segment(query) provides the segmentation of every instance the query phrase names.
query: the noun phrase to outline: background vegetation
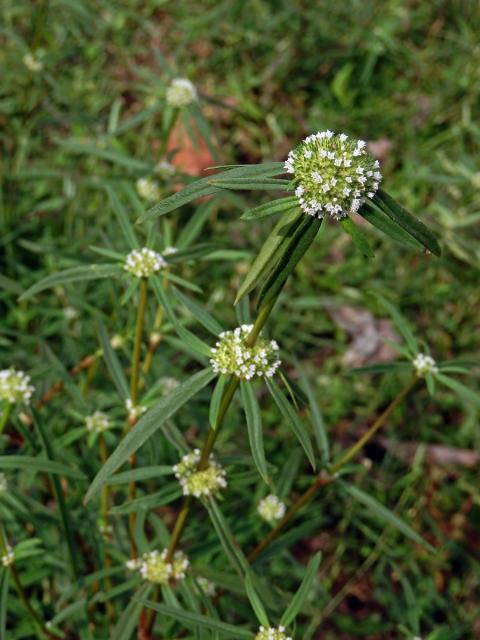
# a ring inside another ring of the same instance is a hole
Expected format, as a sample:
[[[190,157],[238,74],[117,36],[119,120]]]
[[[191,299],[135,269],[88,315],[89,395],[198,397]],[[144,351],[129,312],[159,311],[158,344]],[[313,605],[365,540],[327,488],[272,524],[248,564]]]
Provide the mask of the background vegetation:
[[[395,357],[380,339],[396,335],[384,309],[368,292],[381,291],[395,303],[438,359],[479,356],[478,306],[480,190],[478,113],[480,88],[479,4],[473,1],[374,1],[163,1],[4,0],[1,11],[0,170],[2,178],[0,200],[0,369],[13,365],[30,372],[39,398],[69,369],[99,348],[93,313],[101,316],[109,333],[126,336],[118,355],[127,363],[135,317],[116,280],[105,280],[49,290],[31,302],[18,302],[18,295],[45,275],[76,264],[99,262],[93,246],[128,252],[105,188],[120,190],[134,220],[145,206],[134,193],[135,180],[151,173],[159,159],[164,91],[172,75],[191,78],[201,94],[201,114],[175,129],[169,151],[179,172],[172,183],[181,185],[210,165],[280,160],[307,133],[328,128],[368,140],[372,152],[380,159],[388,190],[434,229],[443,247],[443,258],[423,258],[372,234],[375,259],[362,258],[345,235],[328,225],[291,280],[268,327],[286,351],[301,360],[313,386],[332,442],[337,449],[350,445],[395,393],[397,376],[351,375],[352,367]],[[366,450],[357,471],[360,486],[404,517],[438,550],[433,556],[370,518],[353,499],[341,500],[327,488],[298,521],[293,547],[269,559],[272,579],[299,581],[303,560],[315,550],[322,550],[321,587],[303,637],[324,638],[422,638],[450,640],[480,637],[478,599],[480,519],[478,410],[443,388],[432,398],[422,389],[394,415],[387,429]],[[180,274],[202,289],[197,296],[226,328],[235,324],[232,308],[237,286],[271,225],[240,221],[241,210],[259,203],[259,195],[243,193],[220,200],[212,209],[198,239],[235,252],[181,268]],[[64,461],[76,460],[91,478],[95,449],[69,447],[69,433],[83,425],[84,405],[107,408],[121,417],[121,405],[112,403],[112,385],[103,366],[80,373],[78,388],[66,382],[66,392],[49,403],[48,428]],[[18,517],[15,533],[35,532],[47,550],[47,564],[58,564],[56,528],[40,513],[28,516],[29,499],[39,505],[48,493],[26,473],[10,472],[8,485],[27,511]],[[265,406],[267,458],[280,470],[301,464],[275,411]],[[238,515],[252,510],[252,477],[245,474],[244,494],[223,507],[245,547],[259,540],[263,531],[246,529]],[[153,362],[150,379],[185,376],[189,358],[177,353],[173,363],[167,354],[178,347],[172,342]],[[221,452],[234,455],[247,449],[239,409],[221,436]],[[159,224],[160,246],[168,246],[185,228],[194,208],[186,207]],[[182,412],[177,425],[194,443],[209,411],[208,404]],[[19,601],[11,606],[11,638],[31,637]],[[33,558],[26,573],[27,584],[48,583],[44,556]],[[4,452],[15,452],[22,440],[8,431],[0,444]],[[86,483],[71,486],[78,522]],[[56,605],[45,588],[39,606],[54,618]],[[35,73],[24,65],[27,52],[34,52],[44,67]],[[293,491],[307,487],[309,470],[301,466]],[[96,523],[94,508],[83,528]],[[161,453],[175,463],[171,446]],[[162,186],[165,196],[173,190],[170,181]],[[91,389],[82,401],[78,389]]]

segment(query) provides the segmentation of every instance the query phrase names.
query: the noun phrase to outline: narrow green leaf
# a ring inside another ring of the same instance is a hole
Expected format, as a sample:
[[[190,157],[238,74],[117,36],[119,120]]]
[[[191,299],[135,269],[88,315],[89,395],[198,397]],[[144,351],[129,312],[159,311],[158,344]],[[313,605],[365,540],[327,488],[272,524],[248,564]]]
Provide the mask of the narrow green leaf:
[[[215,386],[211,399],[209,411],[209,420],[211,428],[215,430],[218,427],[217,422],[219,410],[223,396],[226,383],[228,378],[224,375],[220,375]]]
[[[205,310],[203,306],[186,296],[174,287],[173,291],[178,300],[185,306],[202,326],[203,326],[215,336],[218,336],[223,331],[222,327],[215,318],[214,318]]]
[[[2,567],[0,571],[0,638],[7,638],[6,631],[7,611],[8,595],[9,589],[10,571]]]
[[[319,551],[311,559],[306,569],[304,577],[298,590],[286,610],[281,619],[280,624],[286,627],[291,625],[301,610],[309,594],[318,571],[322,555]]]
[[[101,488],[114,472],[134,453],[184,405],[211,381],[216,376],[210,367],[196,373],[189,379],[178,386],[167,396],[163,398],[139,420],[134,429],[130,431],[120,443],[97,474],[90,486],[85,498],[86,503],[99,492]]]
[[[204,502],[222,546],[230,562],[242,579],[249,570],[249,564],[243,553],[237,544],[228,524],[223,515],[216,501],[212,498]]]
[[[155,466],[150,466],[138,468],[120,473],[111,476],[108,482],[109,485],[124,484],[132,482],[138,482],[173,474],[172,466],[168,465],[157,465]]]
[[[480,395],[460,382],[453,378],[446,376],[441,373],[436,373],[435,378],[436,380],[456,393],[467,402],[477,407],[480,407]]]
[[[149,164],[113,150],[99,147],[92,144],[85,144],[77,142],[74,140],[61,140],[58,143],[69,151],[75,153],[97,157],[134,171],[149,172],[153,168]]]
[[[263,285],[259,295],[257,306],[267,303],[277,297],[289,276],[294,270],[313,242],[322,224],[322,219],[305,216],[293,235],[288,241],[278,263]]]
[[[105,327],[101,319],[97,316],[96,320],[97,324],[97,330],[101,347],[103,352],[103,356],[108,370],[121,399],[125,401],[129,396],[128,384],[123,370],[116,354],[112,346]]]
[[[255,259],[250,269],[237,294],[235,305],[248,293],[258,285],[275,266],[280,258],[280,254],[282,246],[292,236],[304,217],[303,211],[290,211],[283,216],[277,223],[267,238]]]
[[[271,201],[246,211],[242,215],[240,219],[245,220],[254,220],[281,213],[283,213],[299,206],[297,197],[293,196],[289,197],[285,197]]]
[[[145,583],[139,590],[124,609],[117,623],[111,633],[110,640],[131,640],[134,631],[137,626],[139,617],[145,601],[144,599],[148,597],[153,588],[153,584]]]
[[[149,493],[133,500],[129,500],[123,504],[117,505],[110,509],[110,513],[113,515],[122,515],[140,511],[144,509],[152,509],[169,504],[181,496],[182,492],[178,482],[172,482],[174,483],[169,483],[161,490],[153,493]]]
[[[240,190],[280,190],[284,191],[291,190],[291,185],[290,181],[273,178],[272,179],[260,178],[212,178],[209,183],[214,186],[221,187],[225,189]]]
[[[379,301],[388,311],[396,327],[403,337],[412,355],[418,352],[419,349],[418,344],[407,321],[394,305],[388,300],[378,293],[374,292],[375,296]]]
[[[116,264],[102,264],[98,265],[85,265],[73,267],[46,277],[28,289],[20,296],[20,300],[25,300],[30,298],[42,291],[53,287],[79,281],[94,280],[102,278],[115,277],[123,273],[121,267]]]
[[[169,617],[190,628],[197,626],[219,633],[223,636],[230,638],[234,638],[237,640],[252,640],[253,633],[237,625],[233,625],[218,621],[216,619],[188,611],[183,608],[177,608],[142,599],[137,600],[141,605],[152,609],[165,616]]]
[[[349,234],[353,241],[356,246],[363,255],[369,258],[374,257],[374,253],[370,246],[367,238],[359,226],[355,224],[350,217],[345,217],[340,220],[340,223],[344,230]]]
[[[127,211],[121,202],[112,186],[107,185],[106,190],[113,210],[115,214],[122,232],[129,248],[134,249],[141,248],[134,232],[133,227],[128,217]]]
[[[312,426],[319,451],[320,451],[322,464],[325,464],[330,460],[330,449],[328,437],[323,418],[312,388],[303,368],[297,361],[296,366],[299,376],[301,385],[307,396],[309,405]]]
[[[23,469],[36,472],[42,472],[61,475],[67,477],[80,480],[85,480],[84,474],[61,463],[42,458],[22,455],[7,455],[5,456],[0,456],[0,469]]]
[[[376,516],[399,531],[408,538],[431,551],[435,549],[427,542],[413,529],[393,512],[384,506],[373,497],[354,486],[342,483],[347,492],[354,498],[360,502],[372,512]]]
[[[313,449],[306,427],[278,386],[272,379],[266,378],[266,384],[272,396],[280,411],[281,415],[286,417],[293,432],[299,441],[307,456],[313,468],[317,468]]]
[[[373,364],[371,365],[367,365],[350,370],[350,373],[354,374],[359,373],[384,373],[392,371],[404,371],[412,369],[412,365],[407,362],[397,362],[393,361],[395,362]]]
[[[182,228],[176,242],[176,246],[180,250],[184,249],[191,245],[198,237],[201,233],[208,219],[212,212],[219,204],[219,198],[215,196],[209,200],[200,204],[194,213]]]
[[[379,189],[376,193],[372,201],[387,215],[405,230],[414,238],[435,255],[441,256],[441,249],[435,237],[430,231],[419,219],[415,217],[383,190]]]
[[[395,223],[387,216],[383,212],[367,202],[365,202],[360,209],[358,213],[373,226],[395,241],[412,249],[418,251],[423,251],[423,245],[416,240],[411,236],[401,227]]]
[[[251,605],[258,620],[260,624],[267,628],[271,626],[270,625],[267,614],[263,605],[258,595],[255,590],[250,574],[247,574],[244,581],[245,587],[246,592]]]
[[[240,385],[242,401],[246,417],[249,441],[253,459],[260,475],[266,483],[269,483],[267,465],[265,455],[263,437],[263,431],[260,411],[252,383],[248,382],[241,382]]]

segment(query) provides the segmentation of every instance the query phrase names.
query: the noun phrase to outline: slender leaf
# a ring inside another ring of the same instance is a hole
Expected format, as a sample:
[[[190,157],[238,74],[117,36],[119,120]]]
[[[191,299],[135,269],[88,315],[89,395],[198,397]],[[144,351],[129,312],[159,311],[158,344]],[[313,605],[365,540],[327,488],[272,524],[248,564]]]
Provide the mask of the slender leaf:
[[[237,544],[228,524],[223,515],[216,501],[211,497],[205,504],[219,539],[230,562],[242,579],[249,570],[249,565],[243,553]]]
[[[320,452],[322,463],[325,464],[330,460],[330,449],[328,437],[322,415],[311,386],[303,368],[296,361],[296,367],[299,374],[301,385],[307,396],[312,424],[313,429],[318,448]]]
[[[436,373],[435,378],[436,380],[456,393],[467,402],[477,407],[480,407],[480,395],[455,379],[448,376],[446,376],[441,373]]]
[[[269,620],[264,607],[258,595],[255,590],[250,574],[247,574],[244,581],[245,587],[246,592],[251,605],[260,624],[267,628],[270,626]]]
[[[217,424],[218,415],[221,403],[223,396],[226,383],[228,378],[224,375],[220,375],[215,386],[211,399],[209,411],[209,419],[210,425],[212,429],[216,429],[218,425]]]
[[[142,467],[116,474],[110,477],[108,484],[110,485],[123,484],[129,483],[134,481],[138,482],[173,474],[172,466],[166,465],[158,465],[154,466]]]
[[[412,249],[418,251],[423,251],[423,245],[410,235],[401,227],[394,222],[386,215],[381,211],[367,202],[365,202],[360,209],[358,213],[373,226],[395,241]]]
[[[266,382],[269,390],[282,415],[286,417],[293,432],[299,441],[307,456],[313,468],[316,468],[315,454],[308,434],[305,425],[295,411],[279,387],[273,380],[266,378]]]
[[[210,184],[221,187],[225,189],[240,190],[289,190],[291,184],[289,180],[258,178],[215,178],[210,180]]]
[[[346,485],[342,483],[347,492],[354,498],[360,502],[371,511],[374,515],[399,531],[408,538],[433,552],[433,547],[427,542],[413,529],[393,512],[384,506],[370,495],[356,487],[351,485]]]
[[[203,326],[215,336],[218,336],[223,330],[222,326],[197,302],[186,296],[177,289],[173,287],[173,291],[178,300],[187,307],[187,308],[199,323]]]
[[[42,472],[61,475],[67,477],[80,480],[85,479],[84,474],[61,463],[43,458],[21,455],[8,455],[4,456],[0,456],[0,469],[23,469],[35,472]]]
[[[391,316],[394,323],[398,330],[404,338],[407,345],[412,354],[417,353],[419,349],[418,344],[407,321],[393,304],[377,292],[374,292],[375,296],[387,310]]]
[[[105,326],[99,317],[97,317],[97,328],[99,339],[103,352],[103,356],[108,370],[111,376],[117,390],[121,398],[125,401],[129,396],[128,384],[123,370],[116,354],[111,345]]]
[[[253,458],[258,471],[265,482],[269,483],[267,466],[264,449],[262,424],[260,411],[253,386],[250,382],[241,382],[240,385],[242,401],[245,412],[250,446]]]
[[[8,594],[9,590],[10,570],[3,568],[0,571],[0,638],[7,638],[6,632],[7,612]]]
[[[98,493],[101,488],[115,471],[134,453],[186,403],[210,382],[216,376],[210,367],[195,374],[176,388],[167,396],[163,398],[139,420],[134,429],[130,431],[120,443],[97,474],[89,488],[85,498],[85,503]]]
[[[311,559],[306,569],[304,577],[298,590],[286,610],[281,619],[280,624],[286,627],[292,624],[299,613],[309,594],[318,571],[322,555],[319,551]]]
[[[363,232],[359,226],[355,224],[350,217],[345,217],[340,220],[340,223],[344,230],[348,233],[359,250],[363,255],[369,258],[374,257],[374,253],[370,246],[368,240]]]
[[[85,265],[73,267],[53,274],[41,280],[27,290],[20,296],[20,300],[25,300],[30,298],[40,292],[49,288],[74,282],[99,279],[118,276],[122,274],[121,266],[115,264],[102,264],[98,265]]]
[[[132,249],[138,249],[140,246],[133,229],[133,227],[128,217],[127,211],[121,202],[112,186],[107,185],[106,189],[111,205],[128,246]]]
[[[144,598],[148,597],[153,587],[153,584],[145,583],[139,590],[124,609],[117,623],[111,633],[110,640],[130,640],[137,625],[140,614],[143,608]]]
[[[441,249],[435,237],[430,231],[419,219],[415,217],[383,190],[379,189],[376,193],[373,202],[388,216],[405,230],[414,238],[435,255],[441,256]]]
[[[242,214],[241,219],[244,220],[254,220],[281,213],[288,211],[298,206],[299,204],[297,197],[292,196],[290,197],[285,197],[271,201],[246,211]]]

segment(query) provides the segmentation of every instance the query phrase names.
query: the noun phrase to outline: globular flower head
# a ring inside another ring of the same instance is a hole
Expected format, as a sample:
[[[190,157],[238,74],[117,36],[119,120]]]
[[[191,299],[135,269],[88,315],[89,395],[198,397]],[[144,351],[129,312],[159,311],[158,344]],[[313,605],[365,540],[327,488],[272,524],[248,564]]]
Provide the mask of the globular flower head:
[[[23,403],[28,404],[34,391],[34,387],[30,385],[31,378],[22,371],[16,370],[14,367],[0,371],[0,401],[3,400],[11,404],[19,404]]]
[[[437,373],[438,369],[435,361],[429,354],[418,353],[413,360],[413,365],[416,370],[418,377],[424,377],[428,373]]]
[[[5,474],[0,472],[0,494],[6,492],[8,489],[8,483]]]
[[[278,628],[270,627],[266,628],[261,626],[258,633],[255,637],[255,640],[292,640],[292,638],[286,635],[284,626],[279,626]]]
[[[110,427],[110,422],[108,416],[104,413],[100,411],[95,411],[92,415],[85,418],[85,424],[87,431],[98,434],[102,433]]]
[[[154,202],[160,200],[161,196],[160,188],[157,182],[149,178],[139,178],[136,183],[136,188],[138,193],[140,197],[150,202]]]
[[[269,523],[272,523],[281,519],[285,515],[286,509],[285,505],[277,496],[270,494],[261,500],[258,506],[257,510],[260,516]]]
[[[196,579],[203,592],[206,596],[210,597],[214,597],[217,593],[217,589],[215,584],[207,578],[201,576]]]
[[[12,565],[14,561],[15,558],[13,549],[9,546],[7,544],[6,552],[5,554],[1,556],[1,562],[3,566],[4,567],[8,567]]]
[[[278,355],[279,346],[274,340],[268,341],[259,337],[254,346],[247,346],[247,339],[254,325],[243,325],[232,331],[222,332],[215,347],[211,349],[211,357],[210,362],[215,373],[231,374],[241,379],[249,380],[255,376],[273,377],[281,362]]]
[[[162,160],[156,164],[155,168],[155,172],[161,179],[166,180],[175,175],[176,171],[175,166],[166,160]]]
[[[124,269],[131,274],[139,278],[147,278],[168,265],[162,256],[153,250],[147,248],[143,248],[139,250],[134,250],[129,253],[124,264]]]
[[[168,104],[174,108],[179,109],[187,106],[196,100],[198,96],[196,88],[190,80],[183,78],[174,78],[172,81],[166,92],[166,99]]]
[[[168,549],[163,549],[162,553],[156,550],[145,553],[141,558],[135,560],[131,560],[126,563],[127,568],[131,570],[138,570],[143,578],[153,583],[167,585],[173,580],[177,581],[184,578],[189,565],[189,561],[184,553],[180,551],[175,552],[172,561],[167,561],[168,553]]]
[[[214,495],[227,486],[226,474],[223,468],[210,456],[207,468],[203,470],[197,470],[198,465],[201,457],[200,450],[197,449],[192,452],[185,455],[178,464],[172,468],[182,488],[184,495],[191,495],[197,498],[210,496]]]
[[[289,152],[285,167],[287,172],[293,174],[292,181],[296,187],[295,192],[302,210],[309,215],[322,218],[328,215],[337,220],[358,211],[366,197],[373,198],[382,179],[378,161],[374,160],[366,150],[366,143],[362,140],[350,140],[346,134],[336,134],[327,130],[309,136],[293,150]]]
[[[40,58],[36,56],[31,52],[27,52],[23,57],[23,63],[27,69],[33,73],[38,73],[43,70],[44,65]]]

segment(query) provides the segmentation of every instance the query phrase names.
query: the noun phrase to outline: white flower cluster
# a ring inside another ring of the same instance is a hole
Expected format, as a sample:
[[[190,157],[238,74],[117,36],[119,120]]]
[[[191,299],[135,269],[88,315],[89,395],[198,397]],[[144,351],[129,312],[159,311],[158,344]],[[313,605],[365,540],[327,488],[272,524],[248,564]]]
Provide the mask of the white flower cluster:
[[[168,265],[165,260],[159,253],[147,248],[143,248],[140,250],[134,250],[129,253],[124,264],[124,269],[131,274],[139,278],[147,278]]]
[[[292,640],[292,638],[286,635],[284,626],[280,626],[277,628],[270,627],[268,628],[261,626],[258,633],[255,637],[255,640]]]
[[[217,593],[216,585],[211,581],[204,577],[201,576],[196,579],[203,592],[206,596],[210,597],[214,597]]]
[[[289,152],[287,160],[284,165],[287,172],[293,174],[293,182],[296,187],[295,192],[304,213],[322,218],[327,214],[337,220],[359,210],[365,197],[373,198],[378,189],[382,176],[379,170],[379,162],[373,159],[366,150],[366,142],[362,140],[357,141],[349,140],[346,134],[336,134],[329,130],[310,135],[295,149]]]
[[[34,391],[34,387],[30,385],[31,378],[22,371],[16,370],[14,367],[0,371],[0,401],[3,400],[11,404],[29,403],[31,397]]]
[[[227,486],[226,473],[222,467],[210,455],[208,467],[203,470],[197,470],[201,457],[200,449],[195,449],[194,451],[185,455],[178,464],[174,465],[173,469],[175,476],[179,481],[185,496],[192,495],[197,498],[212,496]]]
[[[136,188],[138,193],[140,197],[150,202],[154,202],[160,200],[161,196],[160,188],[157,182],[149,178],[141,178],[136,181]]]
[[[127,410],[129,419],[134,420],[138,418],[147,411],[147,408],[140,405],[134,406],[132,401],[130,398],[125,401],[125,406]]]
[[[8,489],[8,483],[5,474],[0,472],[0,494],[6,492]]]
[[[197,99],[197,90],[190,80],[183,78],[174,78],[172,81],[166,92],[166,99],[168,104],[172,107],[178,109],[188,106]]]
[[[162,180],[166,180],[175,175],[176,171],[175,166],[166,160],[162,160],[155,165],[155,172]]]
[[[14,552],[11,547],[7,545],[6,552],[1,558],[1,562],[3,566],[4,567],[8,567],[12,565],[14,561]]]
[[[172,581],[177,581],[183,579],[189,566],[189,562],[187,556],[181,551],[176,551],[171,562],[167,560],[169,550],[165,549],[160,553],[156,550],[145,553],[141,558],[134,560],[129,560],[126,564],[127,568],[131,570],[138,570],[143,578],[151,583],[167,585]]]
[[[286,506],[277,496],[270,494],[261,500],[258,506],[257,510],[260,516],[265,520],[270,523],[280,520],[285,514],[286,510]]]
[[[108,416],[104,413],[100,411],[95,411],[92,415],[85,418],[85,424],[87,431],[98,434],[102,433],[110,427],[110,422]]]
[[[438,369],[435,360],[429,355],[420,353],[415,356],[412,362],[418,376],[421,377],[425,376],[428,373],[437,373]]]
[[[178,252],[178,250],[176,247],[170,246],[168,247],[166,247],[162,253],[163,257],[164,256],[172,255]]]
[[[33,73],[38,73],[43,70],[44,64],[39,58],[39,57],[28,51],[23,57],[23,63],[27,69]]]
[[[254,346],[247,346],[246,341],[254,325],[243,325],[233,330],[220,333],[220,339],[211,350],[211,358],[210,362],[215,373],[232,374],[241,379],[249,380],[255,376],[272,377],[281,364],[278,354],[279,347],[275,340],[268,341],[259,337]]]

